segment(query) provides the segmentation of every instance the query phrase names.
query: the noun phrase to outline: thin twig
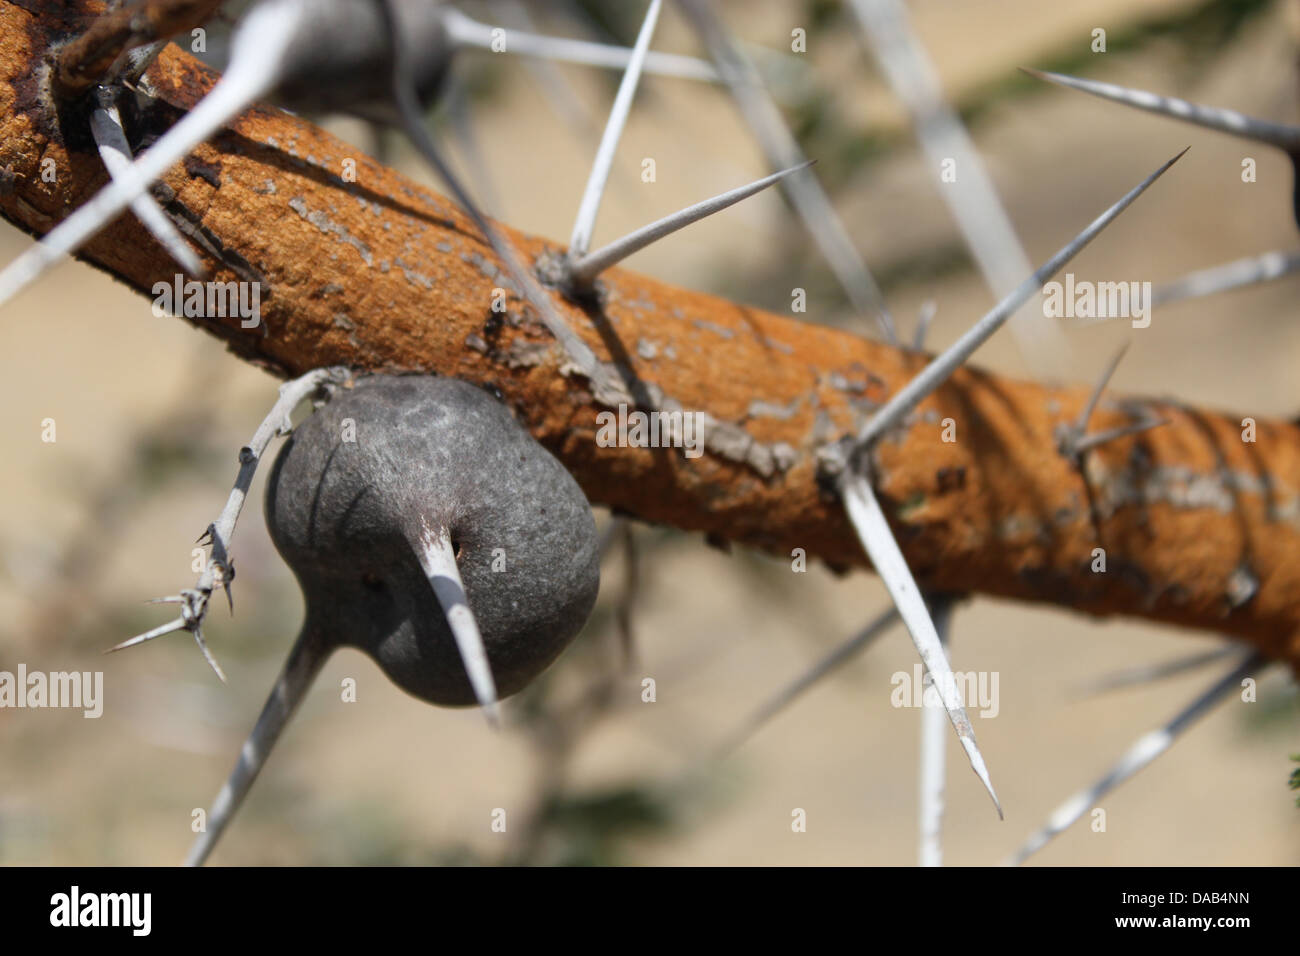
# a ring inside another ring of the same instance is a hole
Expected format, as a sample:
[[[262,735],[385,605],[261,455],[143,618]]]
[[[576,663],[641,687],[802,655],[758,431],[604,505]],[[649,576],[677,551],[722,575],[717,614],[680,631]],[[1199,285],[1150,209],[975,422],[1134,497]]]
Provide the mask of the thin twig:
[[[821,680],[837,670],[871,644],[893,624],[899,620],[897,608],[890,607],[845,641],[838,645],[793,681],[780,689],[762,703],[716,746],[710,750],[708,765],[716,764],[737,750],[768,722]]]
[[[808,161],[767,89],[759,72],[731,35],[709,0],[679,0],[681,7],[696,28],[773,170],[795,167]],[[813,240],[817,244],[856,312],[875,317],[890,345],[899,343],[883,294],[815,176],[808,172],[785,181],[784,190]]]
[[[1151,297],[1151,308],[1194,298],[1200,298],[1251,285],[1276,280],[1300,270],[1300,252],[1279,250],[1196,271],[1153,289]]]
[[[398,0],[383,0],[380,4],[393,47],[393,93],[403,131],[416,149],[434,170],[460,206],[475,224],[518,285],[520,293],[534,306],[543,322],[560,344],[569,360],[598,388],[614,380],[614,375],[602,367],[588,345],[577,336],[558,312],[547,294],[521,261],[513,246],[486,217],[447,164],[425,126],[423,114],[416,93],[409,50],[399,28],[400,21],[395,6]]]
[[[175,603],[181,606],[180,616],[175,620],[112,647],[106,653],[122,650],[181,629],[190,631],[211,667],[221,680],[225,680],[224,674],[209,652],[203,639],[202,626],[213,590],[219,585],[223,587],[233,609],[230,588],[234,573],[229,553],[230,541],[256,471],[270,442],[276,437],[289,434],[292,430],[291,413],[300,402],[324,388],[341,385],[350,378],[349,370],[340,366],[314,370],[280,386],[278,399],[249,442],[239,453],[240,468],[225,507],[199,540],[209,539],[212,547],[210,556],[194,588],[184,590],[178,595],[157,599],[156,603]]]
[[[905,105],[936,183],[943,163],[953,163],[955,178],[941,183],[938,191],[947,205],[990,290],[999,298],[1009,294],[1033,268],[1010,218],[961,119],[945,100],[936,72],[900,0],[851,0],[850,6],[877,61],[894,92]],[[1065,377],[1068,343],[1058,321],[1022,308],[1009,321],[1010,330],[1033,371],[1054,379]]]
[[[560,37],[541,36],[520,30],[504,30],[507,53],[612,69],[626,69],[632,57],[632,49]],[[711,82],[718,82],[718,72],[707,62],[696,58],[672,54],[652,52],[645,59],[644,72],[663,76]],[[493,26],[475,21],[447,5],[445,19],[450,36],[455,44],[492,50],[497,40]]]
[[[1102,778],[1066,800],[1050,816],[1047,824],[1028,838],[1022,846],[1005,861],[1003,865],[1019,865],[1074,823],[1104,796],[1153,762],[1171,747],[1178,737],[1215,704],[1225,699],[1251,674],[1268,663],[1262,655],[1252,652],[1227,674],[1219,679],[1161,727],[1138,738]]]
[[[501,203],[501,194],[494,181],[489,163],[481,148],[473,120],[470,95],[459,73],[453,72],[445,82],[444,100],[446,104],[446,112],[463,156],[463,167],[468,168],[478,194],[482,197],[485,207],[493,216],[500,217],[505,211]]]
[[[1185,100],[1107,83],[1021,67],[1022,71],[1039,79],[1152,113],[1232,135],[1276,146],[1292,154],[1300,149],[1300,127],[1254,118],[1233,110],[1203,106]]]
[[[1217,649],[1192,655],[1181,656],[1168,661],[1126,669],[1093,680],[1076,691],[1079,695],[1093,696],[1136,685],[1151,683],[1197,669],[1226,657],[1239,654],[1241,650],[1234,644],[1228,644]]]
[[[894,395],[859,431],[857,439],[860,446],[868,446],[891,428],[899,424],[906,415],[945,381],[1026,301],[1040,290],[1041,286],[1076,255],[1185,153],[1186,148],[1157,169],[1089,225],[970,328],[962,337]]]

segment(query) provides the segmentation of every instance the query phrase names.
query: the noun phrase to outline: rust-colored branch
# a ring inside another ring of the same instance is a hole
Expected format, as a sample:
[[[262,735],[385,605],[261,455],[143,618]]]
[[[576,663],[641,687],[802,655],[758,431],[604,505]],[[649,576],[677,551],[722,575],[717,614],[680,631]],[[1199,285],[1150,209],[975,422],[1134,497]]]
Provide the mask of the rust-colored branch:
[[[704,456],[687,460],[678,450],[599,447],[596,415],[628,395],[593,395],[587,381],[566,366],[548,334],[512,291],[506,316],[492,312],[493,288],[506,285],[488,248],[453,205],[296,117],[259,107],[165,179],[174,211],[189,219],[216,277],[263,280],[263,326],[245,331],[236,319],[194,319],[245,358],[287,375],[326,365],[434,371],[497,387],[539,439],[564,460],[592,499],[643,518],[787,555],[796,547],[840,567],[866,564],[861,549],[818,469],[818,450],[858,427],[867,413],[920,369],[925,357],[614,269],[604,279],[602,304],[583,310],[557,297],[557,307],[600,357],[636,375],[630,392],[643,402],[707,411],[715,421]],[[1094,431],[1122,424],[1145,411],[1172,424],[1100,447],[1087,455],[1086,477],[1057,449],[1053,430],[1078,416],[1087,388],[1049,389],[965,368],[923,405],[900,435],[880,443],[876,485],[908,560],[924,587],[1049,602],[1096,614],[1125,614],[1236,635],[1295,665],[1300,658],[1300,427],[1259,419],[1256,443],[1243,443],[1240,418],[1157,401],[1104,404],[1092,418]],[[43,233],[104,183],[101,165],[53,112],[37,66],[60,35],[55,18],[38,18],[17,3],[0,4],[0,212],[29,231]],[[175,267],[131,217],[123,217],[87,248],[86,258],[147,294],[155,282],[174,283]],[[215,78],[191,58],[170,46],[146,76],[161,104],[138,118],[134,136],[161,129],[200,97]],[[547,241],[510,233],[529,256],[557,251]],[[38,171],[45,156],[57,161],[58,183],[43,183]],[[1106,572],[1093,572],[1096,548],[1105,548]],[[954,421],[956,442],[943,441],[944,418]],[[356,161],[356,182],[344,181],[345,160]]]
[[[101,80],[126,50],[165,39],[204,23],[214,15],[224,0],[130,0],[116,9],[95,18],[87,29],[68,43],[58,54],[54,75],[59,90],[67,96],[83,91]]]

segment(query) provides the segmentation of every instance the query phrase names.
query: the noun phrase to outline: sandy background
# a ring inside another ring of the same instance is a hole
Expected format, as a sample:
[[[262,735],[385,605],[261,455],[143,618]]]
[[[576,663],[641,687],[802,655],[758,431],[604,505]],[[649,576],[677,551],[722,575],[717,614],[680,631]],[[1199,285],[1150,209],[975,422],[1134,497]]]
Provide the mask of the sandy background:
[[[514,706],[510,730],[493,735],[476,712],[439,711],[401,695],[357,652],[335,656],[214,858],[219,863],[502,861],[670,864],[908,864],[915,859],[918,711],[890,707],[890,675],[913,667],[911,643],[897,628],[685,792],[669,786],[760,701],[887,605],[873,575],[790,574],[788,564],[738,551],[727,556],[689,535],[642,527],[636,666],[615,680],[614,709],[578,722],[565,760],[536,730],[618,659],[612,610],[624,583],[619,559],[607,563],[599,611],[539,689]],[[66,264],[5,309],[0,388],[5,465],[0,474],[0,669],[104,669],[107,701],[99,721],[65,711],[0,711],[0,863],[170,864],[184,856],[193,808],[208,806],[256,715],[301,617],[297,587],[269,544],[260,513],[260,479],[236,537],[236,617],[214,602],[208,638],[232,679],[219,686],[185,634],[105,659],[100,650],[167,617],[141,600],[192,584],[190,547],[225,499],[238,450],[270,405],[276,383],[178,320],[153,318],[148,302],[82,264]],[[1077,277],[1163,279],[1253,253],[1296,246],[1289,165],[1279,153],[1053,89],[1020,94],[1006,91],[987,101],[973,133],[1031,259],[1041,260],[1160,162],[1190,142],[1191,154],[1073,264]],[[1134,737],[1170,716],[1223,666],[1095,699],[1076,693],[1087,678],[1216,646],[1215,636],[976,598],[954,616],[954,667],[999,673],[1000,714],[975,726],[1008,816],[1000,824],[956,745],[950,746],[946,858],[953,864],[993,864],[1014,848],[1067,795],[1102,771]],[[1014,67],[1085,57],[1094,25],[1117,35],[1158,19],[1181,24],[1083,64],[1092,76],[1296,122],[1296,7],[1265,3],[1229,40],[1197,34],[1213,18],[1191,2],[914,2],[909,5],[951,98],[965,103],[1014,79]],[[1260,680],[1260,702],[1224,704],[1160,762],[1104,801],[1106,833],[1077,825],[1034,859],[1041,864],[1295,864],[1300,861],[1300,812],[1285,785],[1299,717],[1294,686],[1274,672]],[[836,179],[835,201],[906,332],[927,297],[939,306],[929,342],[942,348],[991,304],[906,129],[904,117],[844,19],[814,34],[798,65],[826,95],[840,128],[895,144]],[[1098,325],[1069,332],[1074,380],[1090,383],[1126,335],[1133,345],[1113,381],[1118,391],[1164,395],[1256,416],[1295,416],[1300,400],[1294,369],[1300,342],[1292,280],[1164,310],[1147,331]],[[500,216],[530,232],[567,237],[612,87],[611,78],[580,68],[560,69],[592,127],[566,124],[521,61],[472,54],[458,66],[474,90],[473,123]],[[768,171],[725,93],[685,81],[649,79],[632,115],[597,228],[597,242]],[[787,307],[791,250],[808,245],[780,198],[768,193],[639,254],[632,267],[690,287],[721,291],[776,310]],[[791,28],[810,25],[804,3],[751,0],[723,4],[729,22],[749,42],[786,49]],[[656,38],[657,49],[699,52],[671,3]],[[983,366],[1029,376],[1006,334],[979,353]],[[17,256],[29,238],[0,226],[0,262]],[[651,188],[637,180],[639,157],[655,156],[660,180]],[[419,179],[430,178],[398,145],[394,160]],[[1258,183],[1240,183],[1240,160],[1258,159]],[[640,703],[641,677],[657,679],[658,702]],[[342,678],[358,679],[358,702],[340,702]],[[508,833],[490,832],[490,813],[507,809]],[[849,322],[829,292],[822,319]],[[585,24],[556,16],[550,28],[577,35]],[[57,420],[57,443],[40,442],[40,421]],[[808,811],[807,833],[790,832],[794,807]],[[947,269],[926,253],[958,250]]]

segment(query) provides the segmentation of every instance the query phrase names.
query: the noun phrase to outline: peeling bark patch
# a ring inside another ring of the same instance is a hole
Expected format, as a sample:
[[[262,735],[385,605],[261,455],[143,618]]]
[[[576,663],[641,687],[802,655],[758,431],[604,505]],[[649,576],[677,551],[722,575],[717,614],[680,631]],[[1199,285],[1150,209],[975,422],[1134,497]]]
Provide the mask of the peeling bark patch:
[[[756,331],[755,336],[756,341],[765,349],[776,351],[788,356],[794,354],[794,348],[783,342],[776,340],[765,334]]]
[[[289,205],[298,215],[323,233],[333,235],[345,243],[352,246],[356,249],[367,266],[373,266],[373,255],[368,245],[350,233],[345,226],[334,222],[322,211],[310,212],[301,196],[289,200]]]
[[[638,381],[631,371],[612,363],[598,363],[597,374],[599,381],[592,379],[581,369],[567,361],[560,369],[560,375],[586,378],[590,384],[594,401],[609,408],[625,405],[647,411],[671,413],[693,411],[701,417],[700,426],[706,450],[722,458],[747,466],[766,479],[787,471],[799,461],[800,453],[787,442],[764,443],[757,440],[738,424],[719,420],[707,412],[684,408],[680,402],[666,395],[657,384]],[[634,398],[627,380],[639,395]],[[525,351],[523,357],[531,359],[531,351]],[[522,343],[515,343],[512,350]]]
[[[504,352],[503,359],[506,365],[512,369],[516,369],[536,366],[541,364],[552,348],[551,344],[516,340],[510,344]]]
[[[784,421],[792,418],[797,412],[803,401],[803,397],[797,397],[786,405],[782,405],[764,400],[753,400],[747,408],[746,414],[748,418],[756,418],[765,417]]]
[[[1237,506],[1237,495],[1244,493],[1269,499],[1269,519],[1300,527],[1300,502],[1293,493],[1281,501],[1272,481],[1242,472],[1199,473],[1185,466],[1161,466],[1140,472],[1131,468],[1117,471],[1110,470],[1093,458],[1089,464],[1089,478],[1093,481],[1099,512],[1108,517],[1123,506],[1162,504],[1181,509],[1210,509],[1226,514],[1233,513]]]
[[[433,280],[426,276],[416,272],[408,266],[399,258],[394,260],[394,264],[400,269],[407,280],[421,286],[427,290],[432,290],[434,286]]]
[[[698,329],[710,331],[723,338],[729,340],[735,337],[734,331],[728,328],[703,319],[695,319],[693,325]]]
[[[833,388],[840,391],[853,394],[861,394],[866,391],[867,385],[864,383],[850,382],[844,375],[838,372],[833,372],[826,376],[826,382]]]
[[[463,261],[476,267],[484,276],[493,281],[499,286],[517,296],[521,296],[521,293],[513,279],[503,273],[502,269],[494,262],[478,253],[462,253],[460,257]]]

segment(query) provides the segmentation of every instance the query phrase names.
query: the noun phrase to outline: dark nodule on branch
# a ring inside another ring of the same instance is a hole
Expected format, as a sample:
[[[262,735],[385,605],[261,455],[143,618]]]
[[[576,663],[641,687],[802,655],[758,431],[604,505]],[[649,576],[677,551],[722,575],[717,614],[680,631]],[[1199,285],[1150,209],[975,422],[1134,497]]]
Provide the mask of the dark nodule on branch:
[[[422,701],[464,707],[480,701],[494,713],[496,696],[514,695],[548,667],[580,631],[594,605],[599,587],[599,542],[589,504],[569,473],[516,423],[505,406],[481,388],[449,377],[365,375],[298,426],[277,458],[267,485],[265,514],[273,542],[295,574],[304,594],[305,618],[299,638],[228,781],[213,804],[207,831],[196,840],[188,862],[202,863],[229,822],[324,661],[339,647],[352,646],[372,657],[393,683]]]

